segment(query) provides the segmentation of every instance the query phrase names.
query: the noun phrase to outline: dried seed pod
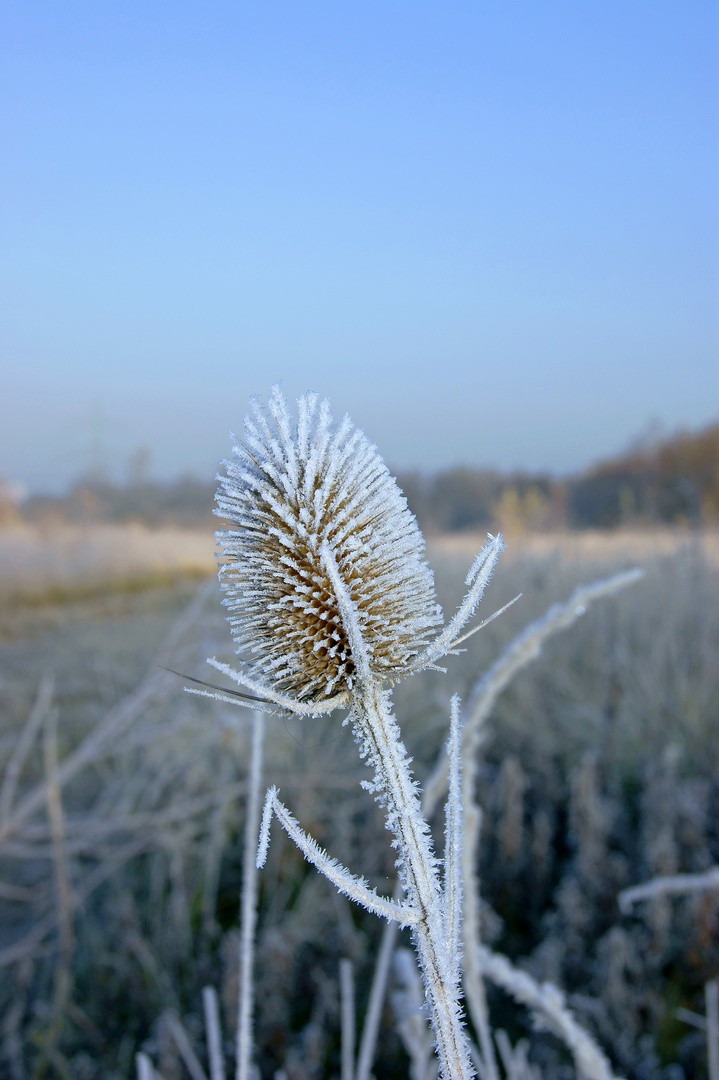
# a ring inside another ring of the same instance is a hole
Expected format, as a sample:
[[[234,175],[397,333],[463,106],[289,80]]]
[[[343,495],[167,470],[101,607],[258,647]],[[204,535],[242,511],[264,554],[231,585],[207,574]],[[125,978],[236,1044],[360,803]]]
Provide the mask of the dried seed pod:
[[[356,613],[373,675],[382,680],[402,676],[429,642],[431,629],[443,621],[435,596],[432,574],[424,558],[424,541],[400,491],[375,448],[347,417],[338,425],[333,424],[328,402],[308,393],[298,400],[298,422],[294,425],[279,387],[274,387],[266,414],[257,400],[252,401],[252,415],[246,418],[244,442],[234,447],[234,460],[224,462],[228,475],[220,477],[216,514],[231,521],[235,528],[217,533],[224,600],[237,650],[245,658],[247,675],[271,689],[307,703],[352,690],[356,675],[348,634],[321,553],[324,544],[329,548]]]

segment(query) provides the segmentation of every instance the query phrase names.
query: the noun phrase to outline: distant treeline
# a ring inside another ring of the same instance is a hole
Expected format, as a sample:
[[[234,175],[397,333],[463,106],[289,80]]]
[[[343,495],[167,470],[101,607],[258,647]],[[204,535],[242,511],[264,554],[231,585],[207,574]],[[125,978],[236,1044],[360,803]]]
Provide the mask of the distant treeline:
[[[400,473],[397,479],[423,531],[429,534],[486,528],[511,533],[552,529],[615,528],[624,525],[719,525],[719,422],[696,434],[681,434],[597,465],[579,475],[561,481],[546,475],[519,473],[509,475],[493,470],[459,466],[430,476],[417,472]],[[15,519],[33,522],[141,522],[151,526],[172,525],[190,527],[218,525],[212,514],[215,486],[187,477],[168,485],[147,481],[120,486],[98,477],[80,481],[63,497],[33,496],[19,508],[3,503],[0,484],[0,523]]]
[[[633,451],[562,481],[543,475],[520,473],[509,475],[489,470],[456,467],[428,478],[417,472],[399,476],[400,485],[425,532],[449,532],[468,529],[499,527],[504,532],[566,528],[614,528],[624,525],[719,525],[719,423],[698,433],[677,435],[650,448]]]

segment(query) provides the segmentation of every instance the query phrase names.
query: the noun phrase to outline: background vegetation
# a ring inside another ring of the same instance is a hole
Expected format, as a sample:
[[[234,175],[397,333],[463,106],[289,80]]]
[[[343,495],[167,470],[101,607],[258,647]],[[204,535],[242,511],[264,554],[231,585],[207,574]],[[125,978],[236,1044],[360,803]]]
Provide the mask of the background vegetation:
[[[647,525],[716,525],[719,521],[719,423],[698,432],[661,439],[652,436],[639,440],[635,449],[563,481],[529,473],[508,475],[495,470],[459,467],[431,476],[415,473],[400,474],[398,481],[425,535],[494,527],[508,534],[527,531]],[[210,525],[215,487],[186,476],[170,486],[148,481],[145,469],[131,468],[127,485],[112,483],[99,471],[78,482],[69,494],[61,497],[33,496],[20,507],[0,483],[0,524],[23,521],[48,526],[60,523],[116,523],[141,522],[155,528],[164,526],[201,527]]]
[[[485,814],[481,867],[485,938],[535,975],[563,985],[576,1012],[625,1076],[678,1080],[706,1075],[702,987],[719,969],[719,894],[654,900],[623,916],[615,903],[619,889],[661,873],[703,870],[719,861],[719,545],[710,533],[619,532],[608,538],[592,533],[517,539],[502,562],[483,605],[488,613],[522,590],[524,599],[470,642],[468,652],[450,662],[448,674],[427,673],[396,687],[397,713],[420,778],[427,775],[445,738],[450,694],[463,696],[516,632],[579,584],[640,561],[648,570],[643,583],[595,607],[514,682],[497,704],[481,767],[481,800]],[[220,990],[228,1035],[233,1031],[236,1002],[237,928],[248,726],[240,713],[181,693],[182,683],[158,663],[204,679],[208,654],[231,660],[230,640],[213,577],[202,585],[180,576],[173,583],[83,596],[6,607],[0,621],[0,753],[5,764],[0,787],[0,1016],[0,1061],[7,1076],[130,1077],[138,1049],[149,1051],[165,1080],[187,1076],[173,1034],[173,1015],[179,1015],[200,1059],[205,1056],[200,989],[210,983]],[[257,974],[257,1040],[262,1077],[326,1078],[339,1072],[338,959],[348,956],[355,964],[359,1013],[364,1008],[381,929],[377,920],[344,901],[278,834],[261,880]],[[348,730],[332,717],[309,722],[268,720],[266,777],[320,843],[384,893],[392,889],[393,857],[379,812],[358,783],[365,775]],[[489,1002],[495,1024],[529,1041],[530,1058],[547,1078],[574,1075],[566,1053],[547,1032],[532,1031],[525,1012],[494,991]],[[478,537],[457,536],[432,542],[430,552],[445,610],[455,605]],[[408,1064],[388,1001],[375,1076],[407,1076]]]

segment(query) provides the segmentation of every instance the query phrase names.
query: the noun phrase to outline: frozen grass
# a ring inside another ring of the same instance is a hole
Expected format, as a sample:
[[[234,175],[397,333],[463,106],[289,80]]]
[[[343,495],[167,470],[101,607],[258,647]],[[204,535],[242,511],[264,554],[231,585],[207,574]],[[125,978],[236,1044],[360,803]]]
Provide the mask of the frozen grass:
[[[397,709],[418,776],[428,777],[445,738],[451,690],[465,698],[516,632],[582,584],[642,561],[648,576],[630,591],[597,605],[513,682],[495,703],[478,763],[478,786],[483,815],[480,866],[484,941],[535,981],[561,984],[573,1015],[607,1051],[617,1072],[667,1079],[706,1073],[706,1035],[682,1017],[705,1015],[704,988],[718,968],[718,893],[656,897],[624,917],[615,903],[620,890],[657,876],[707,872],[719,857],[719,671],[719,588],[709,540],[657,534],[657,547],[616,536],[582,550],[582,537],[554,538],[554,548],[508,551],[484,602],[496,608],[521,590],[523,601],[467,643],[468,652],[450,660],[448,676],[428,672],[397,686]],[[9,1077],[43,1073],[83,1078],[133,1076],[137,1053],[166,1080],[188,1075],[180,1030],[209,1076],[202,989],[213,984],[220,992],[225,1057],[231,1059],[237,1012],[237,923],[250,721],[180,694],[180,682],[155,667],[158,651],[168,665],[204,678],[206,654],[232,660],[214,583],[160,648],[190,592],[165,589],[128,596],[119,604],[64,604],[65,622],[18,610],[0,649],[0,752],[6,764],[0,798],[6,832],[0,856],[0,958],[6,974],[0,1005],[2,1069]],[[338,957],[352,960],[358,1017],[364,1014],[382,929],[309,871],[288,843],[275,842],[261,879],[256,966],[256,1045],[263,1074],[305,1079],[340,1074],[342,1017]],[[393,858],[381,820],[358,787],[362,773],[349,732],[332,719],[268,721],[265,772],[312,835],[385,896],[393,893]],[[572,1076],[571,1058],[552,1035],[530,1028],[524,1010],[490,989],[489,1006],[495,1025],[508,1033],[497,1042],[501,1069],[517,1076]],[[470,558],[453,537],[430,548],[445,611],[456,605]],[[381,1011],[376,1076],[408,1075],[398,1023]],[[404,972],[395,984],[406,997],[412,976]]]

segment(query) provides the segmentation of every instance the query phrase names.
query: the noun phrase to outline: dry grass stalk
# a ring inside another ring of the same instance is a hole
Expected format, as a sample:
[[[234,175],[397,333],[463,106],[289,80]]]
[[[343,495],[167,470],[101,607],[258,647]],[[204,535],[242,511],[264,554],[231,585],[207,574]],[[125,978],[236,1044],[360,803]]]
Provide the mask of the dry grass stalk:
[[[218,997],[214,987],[208,986],[203,989],[203,1002],[210,1068],[210,1080],[225,1080],[224,1058],[222,1044],[222,1035]]]
[[[398,932],[398,924],[394,921],[387,921],[383,929],[382,937],[374,970],[361,1038],[356,1070],[356,1080],[369,1080],[379,1029],[382,1008],[385,1000],[392,959]],[[395,893],[395,898],[399,899],[399,889]]]
[[[0,833],[4,829],[14,801],[18,782],[33,744],[51,706],[54,683],[52,676],[46,674],[40,681],[36,698],[19,737],[15,742],[13,750],[6,767],[0,792]]]
[[[257,900],[257,877],[256,854],[258,842],[262,775],[263,744],[265,727],[262,715],[259,711],[253,711],[252,738],[245,826],[245,837],[243,863],[243,882],[241,900],[241,927],[239,969],[239,990],[237,1040],[237,1080],[249,1080],[253,1045],[252,1020],[254,977],[253,966]]]
[[[719,867],[714,867],[702,873],[670,875],[655,878],[645,883],[622,890],[618,896],[618,901],[621,911],[626,914],[635,903],[668,894],[679,895],[700,891],[719,889]]]
[[[705,987],[706,1013],[707,1026],[708,1070],[709,1080],[719,1080],[719,980],[715,979],[708,982]]]
[[[160,1020],[165,1024],[173,1039],[184,1064],[193,1080],[207,1080],[206,1074],[192,1047],[189,1037],[178,1015],[173,1010],[168,1010]]]
[[[354,1080],[355,1028],[355,1008],[354,975],[352,961],[343,958],[340,962],[341,1031],[341,1080]]]
[[[551,984],[537,982],[525,972],[517,969],[504,957],[480,945],[478,950],[480,971],[487,977],[533,1011],[544,1025],[561,1039],[572,1052],[579,1075],[586,1080],[616,1080],[608,1060],[592,1038],[576,1021],[572,1013],[566,1006],[561,991]]]
[[[74,905],[65,842],[64,818],[61,791],[57,778],[58,771],[57,734],[58,708],[50,707],[46,710],[43,742],[47,805],[52,841],[58,935],[58,960],[55,970],[55,981],[53,999],[53,1019],[49,1036],[52,1044],[58,1038],[61,1030],[62,1016],[70,995],[72,961],[74,942],[72,914]]]

